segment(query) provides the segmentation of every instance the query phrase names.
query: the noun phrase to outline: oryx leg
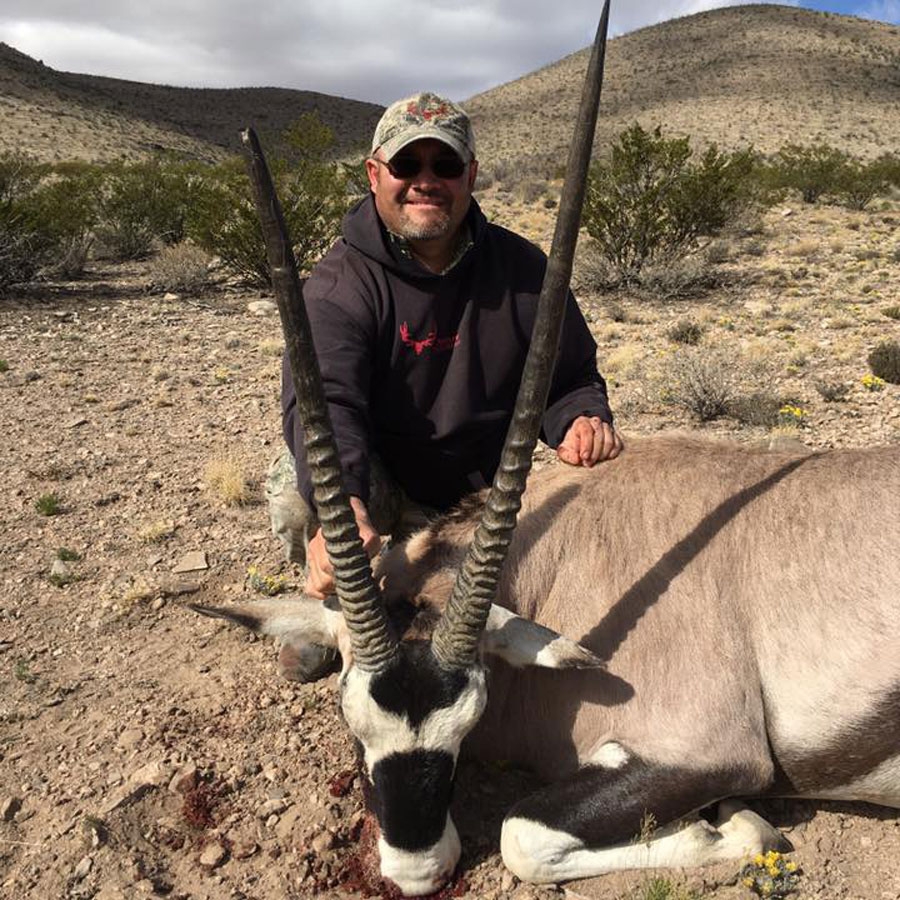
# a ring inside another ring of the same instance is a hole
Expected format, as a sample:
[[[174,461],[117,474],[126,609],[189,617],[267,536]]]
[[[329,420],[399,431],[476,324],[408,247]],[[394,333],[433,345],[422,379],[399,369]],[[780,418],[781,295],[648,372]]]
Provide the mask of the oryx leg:
[[[608,744],[622,752],[614,767],[588,766],[567,780],[546,787],[517,804],[505,819],[500,840],[504,863],[524,882],[557,882],[624,869],[699,866],[776,849],[783,852],[792,849],[790,842],[760,817],[734,801],[720,804],[720,819],[714,824],[698,818],[685,825],[681,820],[730,793],[755,793],[760,789],[748,773],[744,778],[738,769],[723,771],[676,769],[648,762],[628,754],[617,744]]]

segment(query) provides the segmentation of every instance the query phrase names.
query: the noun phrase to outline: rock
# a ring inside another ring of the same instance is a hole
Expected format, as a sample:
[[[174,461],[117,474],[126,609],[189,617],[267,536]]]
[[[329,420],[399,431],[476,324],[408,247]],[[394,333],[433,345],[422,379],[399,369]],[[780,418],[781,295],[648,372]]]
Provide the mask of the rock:
[[[126,750],[132,750],[143,740],[144,736],[143,730],[139,728],[125,728],[119,735],[116,741],[116,746],[121,749]]]
[[[176,301],[180,299],[180,295],[172,292],[166,292],[163,296],[163,301]]]
[[[210,869],[216,868],[226,861],[227,856],[227,852],[223,846],[216,842],[206,846],[200,856],[199,861],[200,865]]]
[[[256,814],[259,819],[267,819],[271,816],[281,814],[288,806],[288,801],[281,799],[271,799],[263,803],[257,810]]]
[[[22,800],[16,797],[8,797],[0,801],[0,820],[7,822],[11,822],[22,807]]]
[[[83,880],[88,875],[92,868],[93,864],[92,858],[89,856],[85,856],[78,863],[73,873],[76,880]]]
[[[187,764],[177,771],[169,783],[169,791],[174,793],[185,794],[197,787],[199,780],[199,771],[196,765],[192,764]]]
[[[274,828],[276,836],[283,840],[288,839],[294,831],[297,824],[303,817],[304,810],[299,806],[294,805],[288,808],[280,817],[278,822]]]
[[[157,590],[161,597],[176,597],[197,592],[200,588],[199,584],[195,582],[182,579],[168,578],[161,578],[156,586]]]
[[[314,837],[310,843],[313,850],[317,853],[322,853],[333,848],[335,844],[335,839],[334,835],[327,831],[323,831]]]
[[[160,761],[154,761],[133,772],[129,778],[129,784],[133,787],[141,787],[145,786],[158,787],[169,782],[171,775],[171,770],[169,766]]]
[[[51,577],[65,580],[70,578],[70,569],[63,560],[55,559],[52,564],[50,573]]]
[[[206,551],[194,551],[185,555],[176,566],[172,570],[175,574],[179,574],[196,571],[204,571],[209,569]]]
[[[232,855],[234,859],[242,860],[251,857],[259,850],[259,846],[255,841],[244,838],[234,840],[232,848]]]
[[[267,300],[259,300],[248,303],[247,309],[250,313],[258,316],[271,315],[277,312],[277,306],[274,302]]]

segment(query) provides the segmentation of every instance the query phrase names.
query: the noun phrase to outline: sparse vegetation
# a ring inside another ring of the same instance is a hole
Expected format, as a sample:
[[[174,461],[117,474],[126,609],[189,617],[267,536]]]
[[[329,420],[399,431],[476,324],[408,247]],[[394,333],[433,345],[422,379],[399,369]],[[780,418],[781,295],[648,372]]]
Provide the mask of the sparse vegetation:
[[[677,322],[668,330],[667,335],[673,342],[688,345],[695,345],[699,343],[703,335],[703,327],[694,320],[684,319]]]
[[[30,665],[28,660],[20,657],[15,663],[14,674],[16,679],[26,684],[34,684],[37,680],[37,676],[31,670]]]
[[[849,393],[849,387],[847,384],[837,380],[819,380],[815,382],[816,390],[825,402],[831,403],[845,401]]]
[[[156,520],[141,527],[138,531],[138,535],[139,539],[146,543],[155,544],[163,542],[174,535],[176,530],[176,525],[174,521],[168,520]]]
[[[190,294],[195,294],[210,284],[210,256],[206,251],[188,242],[182,242],[164,248],[150,260],[149,271],[151,285],[155,290]]]
[[[205,465],[203,472],[203,479],[205,483],[217,499],[227,506],[247,504],[250,498],[250,493],[245,465],[239,460],[231,456],[211,458]]]
[[[667,878],[659,876],[655,876],[647,879],[629,896],[629,900],[699,900],[699,894]]]
[[[733,360],[718,352],[709,353],[692,350],[678,351],[667,366],[668,376],[664,399],[685,409],[703,423],[727,415],[740,390]]]
[[[40,515],[49,517],[59,515],[62,511],[62,503],[58,494],[51,492],[39,496],[34,503],[34,508]]]
[[[56,558],[64,562],[71,562],[80,561],[82,557],[78,552],[66,547],[59,547],[56,552]]]
[[[878,344],[870,353],[868,357],[868,363],[872,373],[875,377],[892,384],[900,384],[900,342],[893,340],[886,340]]]

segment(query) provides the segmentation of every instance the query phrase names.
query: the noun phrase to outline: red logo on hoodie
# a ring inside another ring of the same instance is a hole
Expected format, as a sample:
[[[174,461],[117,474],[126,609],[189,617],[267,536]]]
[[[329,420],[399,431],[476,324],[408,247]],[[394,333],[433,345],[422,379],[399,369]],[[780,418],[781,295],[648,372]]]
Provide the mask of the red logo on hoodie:
[[[408,322],[402,322],[399,331],[401,340],[404,345],[411,347],[418,357],[427,349],[433,349],[437,351],[448,351],[459,345],[460,338],[458,333],[445,337],[438,337],[435,328],[428,332],[424,339],[418,340],[410,336]]]

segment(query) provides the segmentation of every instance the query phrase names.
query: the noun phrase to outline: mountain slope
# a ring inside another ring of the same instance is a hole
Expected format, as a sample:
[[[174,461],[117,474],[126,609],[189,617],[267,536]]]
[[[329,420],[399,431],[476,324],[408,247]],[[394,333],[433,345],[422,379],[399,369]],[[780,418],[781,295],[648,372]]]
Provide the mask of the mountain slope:
[[[730,147],[750,143],[768,152],[790,142],[808,143],[821,140],[867,158],[900,147],[900,28],[855,18],[788,7],[753,5],[715,10],[645,28],[610,41],[596,148],[600,149],[634,120],[649,128],[661,124],[666,133],[691,135],[700,143],[713,142]],[[535,160],[563,162],[589,53],[585,49],[529,75],[469,99],[465,106],[473,116],[482,159],[516,159],[524,146]]]

